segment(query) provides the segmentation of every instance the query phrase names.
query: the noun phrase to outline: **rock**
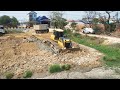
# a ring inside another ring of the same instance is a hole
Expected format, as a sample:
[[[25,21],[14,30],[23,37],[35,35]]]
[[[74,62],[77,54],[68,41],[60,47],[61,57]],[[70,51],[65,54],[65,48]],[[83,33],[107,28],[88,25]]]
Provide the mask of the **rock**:
[[[19,46],[19,44],[16,44],[16,46]]]

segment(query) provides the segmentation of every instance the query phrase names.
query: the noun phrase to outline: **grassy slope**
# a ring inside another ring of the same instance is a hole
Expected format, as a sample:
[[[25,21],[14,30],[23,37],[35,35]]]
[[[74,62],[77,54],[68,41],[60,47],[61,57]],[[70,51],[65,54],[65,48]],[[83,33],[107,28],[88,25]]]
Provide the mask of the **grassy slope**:
[[[113,66],[120,66],[120,48],[118,47],[113,46],[101,45],[101,44],[104,40],[98,38],[86,36],[84,36],[77,34],[73,34],[70,32],[66,31],[65,34],[67,34],[69,38],[70,38],[74,41],[87,46],[94,48],[98,50],[106,55],[103,59],[105,62],[105,64],[112,67]]]

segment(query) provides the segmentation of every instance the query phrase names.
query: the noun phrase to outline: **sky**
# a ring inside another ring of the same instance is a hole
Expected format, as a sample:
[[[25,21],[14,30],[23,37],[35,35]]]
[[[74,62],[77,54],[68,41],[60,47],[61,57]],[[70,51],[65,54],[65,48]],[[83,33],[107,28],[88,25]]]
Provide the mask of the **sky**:
[[[28,19],[28,15],[27,14],[31,11],[0,11],[0,16],[5,15],[7,15],[11,17],[14,16],[15,17],[20,21],[27,21]],[[82,11],[65,11],[63,17],[69,20],[69,19],[72,20],[70,19],[75,20],[81,19],[84,14],[84,12]],[[50,11],[35,11],[37,14],[37,16],[41,16],[45,15],[45,16],[49,17],[49,15]]]
[[[20,22],[28,21],[28,15],[27,14],[31,11],[0,11],[0,16],[5,15],[7,15],[11,17],[13,16],[17,18]],[[82,19],[82,18],[84,15],[85,14],[84,11],[64,11],[64,16],[62,16],[68,20],[75,20]],[[37,14],[37,16],[41,16],[45,15],[45,16],[49,17],[50,11],[35,11]],[[100,12],[102,12],[101,10]]]

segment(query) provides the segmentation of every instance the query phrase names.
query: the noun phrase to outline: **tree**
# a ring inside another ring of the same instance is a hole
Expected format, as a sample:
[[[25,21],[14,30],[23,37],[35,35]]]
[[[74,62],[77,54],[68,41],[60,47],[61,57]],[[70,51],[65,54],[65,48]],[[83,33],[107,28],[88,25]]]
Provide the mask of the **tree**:
[[[9,16],[5,15],[4,15],[0,17],[0,24],[5,26],[6,27],[17,27],[18,23],[19,24],[18,20],[14,17],[10,18]]]
[[[96,11],[85,11],[85,16],[84,17],[86,18],[87,22],[89,22],[94,18],[96,17],[97,13]]]
[[[77,24],[78,23],[72,22],[71,26],[74,30],[75,28]]]
[[[104,24],[105,29],[104,33],[108,33],[109,34],[113,31],[115,30],[116,24],[117,23],[119,22],[118,16],[118,12],[114,11],[85,11],[85,15],[83,19],[86,19],[87,22],[91,22],[94,26],[97,26],[98,22]],[[116,18],[116,22],[111,23],[110,21],[113,16],[115,20]],[[99,16],[98,17],[98,18],[95,17]]]
[[[18,23],[19,24],[18,20],[14,17],[12,17],[11,20],[11,26],[13,27],[17,27]]]
[[[112,11],[104,11],[108,14],[107,23],[108,25],[111,17],[111,12],[114,12]]]
[[[65,12],[59,11],[54,11],[50,12],[51,25],[55,28],[58,28],[63,29],[65,25],[67,25],[66,19],[62,18],[62,17],[64,13]]]
[[[100,18],[102,25],[103,23],[105,27],[105,31],[110,34],[111,31],[113,31],[113,27],[112,26],[114,25],[110,24],[111,14],[113,11],[105,11],[105,14],[107,14],[107,16],[105,15],[101,17],[100,15],[101,18],[101,20]],[[115,29],[115,28],[114,27],[114,29]]]
[[[92,23],[93,24],[98,24],[99,23],[99,19],[97,18],[93,18]]]
[[[4,25],[5,26],[9,26],[11,21],[11,18],[8,16],[6,15],[4,15],[0,17],[0,24]]]

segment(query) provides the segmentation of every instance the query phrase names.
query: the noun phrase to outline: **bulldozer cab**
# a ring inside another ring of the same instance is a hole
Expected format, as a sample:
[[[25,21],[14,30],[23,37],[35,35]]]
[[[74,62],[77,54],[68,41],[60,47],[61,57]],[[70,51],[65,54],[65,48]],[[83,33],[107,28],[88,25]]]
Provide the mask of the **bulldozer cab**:
[[[58,42],[62,44],[64,46],[62,47],[71,48],[72,47],[72,43],[70,39],[69,38],[61,37],[60,37]]]
[[[53,33],[55,37],[55,40],[59,40],[59,38],[64,36],[64,35],[63,31],[57,30],[56,29]]]

